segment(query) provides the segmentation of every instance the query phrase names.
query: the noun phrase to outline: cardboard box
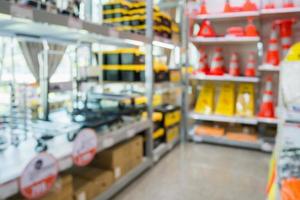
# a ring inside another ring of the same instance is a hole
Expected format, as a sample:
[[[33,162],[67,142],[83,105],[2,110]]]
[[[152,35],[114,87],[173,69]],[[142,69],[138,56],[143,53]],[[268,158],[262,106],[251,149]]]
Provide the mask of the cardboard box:
[[[225,133],[225,129],[220,127],[216,127],[208,125],[197,125],[195,128],[195,134],[198,135],[204,135],[213,136],[217,137],[224,136]]]
[[[130,143],[130,155],[131,159],[130,160],[131,162],[129,163],[130,165],[129,169],[131,170],[133,169],[141,163],[144,155],[143,149],[143,137],[141,136],[137,136],[131,140]]]
[[[74,200],[91,200],[95,197],[94,196],[93,182],[86,179],[85,179],[78,177],[74,177]]]

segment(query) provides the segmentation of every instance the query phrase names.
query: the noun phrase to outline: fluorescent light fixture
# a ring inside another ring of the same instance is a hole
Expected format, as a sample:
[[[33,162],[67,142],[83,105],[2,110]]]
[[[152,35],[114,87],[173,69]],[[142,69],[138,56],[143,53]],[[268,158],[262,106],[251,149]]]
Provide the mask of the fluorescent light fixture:
[[[125,42],[129,44],[130,44],[137,46],[141,46],[145,44],[141,41],[134,40],[130,39],[124,39]]]
[[[172,44],[171,44],[159,41],[153,41],[153,45],[156,46],[169,49],[173,49],[176,47]]]

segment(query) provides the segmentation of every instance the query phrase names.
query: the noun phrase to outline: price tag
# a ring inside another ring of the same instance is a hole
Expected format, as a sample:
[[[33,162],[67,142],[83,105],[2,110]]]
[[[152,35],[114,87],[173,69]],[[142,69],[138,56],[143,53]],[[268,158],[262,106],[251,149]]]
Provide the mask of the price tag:
[[[103,148],[107,148],[113,145],[114,143],[114,139],[111,137],[107,137],[109,138],[105,138],[105,140],[103,142]]]
[[[109,36],[113,37],[117,37],[115,38],[119,37],[119,32],[113,29],[110,29],[109,32]]]
[[[127,136],[128,138],[132,138],[135,134],[135,130],[133,129],[131,129],[127,131]]]
[[[72,154],[73,162],[78,166],[85,166],[89,164],[93,159],[96,154],[97,150],[97,137],[95,131],[91,129],[82,129],[78,135],[77,136],[74,142]]]
[[[56,180],[58,172],[58,165],[56,159],[51,155],[47,153],[42,153],[38,155],[32,160],[31,160],[24,170],[19,180],[19,184],[20,190],[22,195],[28,199],[37,199],[47,194],[54,184]]]
[[[79,19],[77,19],[73,17],[69,17],[68,22],[68,26],[72,28],[78,29],[82,29],[83,25],[82,21]]]
[[[22,18],[24,18],[32,20],[33,18],[33,10],[29,8],[20,6],[21,5],[11,5],[10,10],[11,15],[15,17]]]

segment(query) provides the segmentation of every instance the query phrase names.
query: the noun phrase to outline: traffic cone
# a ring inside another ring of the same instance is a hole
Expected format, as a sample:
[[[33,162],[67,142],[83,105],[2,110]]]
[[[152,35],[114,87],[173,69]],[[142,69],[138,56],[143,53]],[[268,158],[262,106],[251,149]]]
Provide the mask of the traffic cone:
[[[284,8],[291,8],[295,7],[295,5],[293,1],[294,0],[284,0],[283,5]]]
[[[229,66],[229,74],[233,76],[239,76],[240,74],[239,63],[238,59],[238,55],[235,51],[234,53],[232,53]]]
[[[243,6],[243,10],[246,11],[256,11],[257,9],[257,5],[254,3],[250,1],[252,0],[246,0]]]
[[[263,93],[262,103],[261,104],[259,113],[259,117],[271,118],[275,118],[274,105],[273,100],[272,83],[272,78],[273,77],[269,76],[266,81],[265,89]]]
[[[206,5],[206,1],[204,0],[202,0],[200,4],[199,14],[201,15],[206,14],[208,14]]]
[[[253,23],[253,18],[248,17],[250,18],[248,18],[248,23],[246,27],[245,28],[245,35],[247,36],[254,37],[258,36],[258,33],[256,28],[254,24]]]
[[[208,74],[209,72],[208,58],[206,53],[204,49],[200,49],[200,53],[199,66],[199,70],[198,68],[197,72],[205,74]]]
[[[227,13],[232,12],[232,8],[230,4],[230,0],[226,0],[225,3],[224,9],[224,13]]]
[[[274,9],[275,7],[275,5],[272,1],[274,0],[268,0],[267,4],[265,4],[264,8],[267,9]]]
[[[216,48],[215,51],[214,56],[213,54],[212,62],[210,70],[210,74],[213,75],[223,75],[224,73],[224,68],[225,70],[224,63],[224,59],[222,55],[222,48]]]
[[[216,34],[210,22],[211,21],[205,20],[204,20],[201,25],[200,28],[200,29],[197,35],[200,37],[216,37]]]
[[[255,65],[256,65],[255,57],[255,53],[254,52],[250,52],[250,53],[246,67],[245,74],[245,76],[252,77],[256,75]]]
[[[286,19],[284,20],[278,20],[277,23],[279,24],[280,30],[281,45],[283,57],[285,57],[287,54],[292,44],[292,26],[295,22],[295,19]]]
[[[268,48],[266,58],[266,63],[276,66],[279,64],[280,60],[279,50],[278,45],[278,37],[275,24],[273,24],[271,32],[270,37],[268,44]]]

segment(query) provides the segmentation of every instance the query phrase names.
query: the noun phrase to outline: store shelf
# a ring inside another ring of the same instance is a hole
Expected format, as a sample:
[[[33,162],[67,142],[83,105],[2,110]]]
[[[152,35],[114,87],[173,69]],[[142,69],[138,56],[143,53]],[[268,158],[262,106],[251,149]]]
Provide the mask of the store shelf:
[[[202,20],[207,19],[213,21],[218,21],[235,20],[240,20],[245,19],[245,20],[249,17],[259,17],[260,13],[259,11],[244,11],[246,12],[241,12],[223,13],[214,13],[203,15],[198,15],[194,17],[192,17],[192,19],[197,20]]]
[[[167,142],[167,147],[168,151],[170,151],[179,143],[180,139],[178,138],[177,138],[172,141],[168,143]]]
[[[157,148],[156,147],[153,151],[153,160],[154,162],[158,162],[169,150],[168,145],[165,143],[160,144]]]
[[[264,118],[258,117],[257,119],[259,123],[270,124],[272,124],[277,125],[279,122],[277,118]]]
[[[105,192],[98,197],[95,198],[95,200],[107,200],[111,199],[114,195],[120,191],[145,171],[152,166],[152,163],[150,159],[146,158],[144,158],[143,162],[137,167],[124,176],[122,177],[118,180]]]
[[[259,78],[257,77],[247,77],[237,76],[239,77],[231,76],[226,74],[221,76],[210,75],[200,74],[201,73],[194,75],[190,75],[190,77],[188,78],[195,80],[203,80],[220,81],[224,81],[241,82],[250,82],[255,83],[259,82]]]
[[[257,141],[258,142],[245,142],[232,140],[228,139],[225,137],[220,137],[208,136],[204,135],[200,136],[194,134],[190,134],[193,141],[196,142],[200,143],[204,142],[209,143],[222,145],[226,145],[236,147],[240,147],[250,149],[258,150],[262,150],[262,146],[261,142]]]
[[[99,42],[103,44],[108,44],[122,46],[126,46],[130,45],[139,46],[148,42],[145,36],[126,32],[119,32],[111,28],[98,24],[88,22],[63,15],[50,13],[42,10],[38,10],[34,8],[24,7],[18,6],[5,1],[0,1],[0,23],[1,29],[0,34],[6,35],[33,36],[37,38],[46,38],[44,39],[75,43],[79,41],[82,42]]]
[[[261,18],[277,18],[293,17],[300,16],[300,7],[297,7],[293,8],[284,8],[266,9],[262,9],[260,13]]]
[[[198,44],[207,44],[207,45],[211,44],[215,45],[224,44],[229,44],[234,43],[232,44],[241,43],[256,43],[260,41],[260,38],[258,37],[235,37],[227,36],[225,37],[194,37],[189,40],[192,42]]]
[[[180,45],[179,41],[177,41],[177,42],[170,39],[164,38],[157,36],[156,37],[155,35],[154,40],[152,44],[155,46],[156,46],[169,49],[174,49],[175,47],[179,47]]]
[[[0,173],[0,199],[4,199],[17,193],[18,191],[18,178],[26,165],[36,154],[34,147],[36,143],[35,140],[29,140],[23,143],[17,148],[11,146],[11,147],[0,154],[0,159],[3,164],[0,167],[0,171],[4,171],[7,173]],[[111,147],[125,140],[129,139],[133,137],[138,133],[151,127],[152,126],[152,122],[148,120],[143,121],[139,121],[134,123],[128,124],[116,130],[106,132],[97,134],[98,138],[98,145],[97,150],[98,152]],[[60,171],[70,168],[73,164],[71,155],[72,151],[72,142],[67,142],[66,135],[62,136],[59,136],[52,140],[48,148],[48,152],[52,154],[58,161]]]
[[[264,64],[262,65],[261,65],[258,67],[259,71],[272,72],[278,72],[280,71],[280,67],[278,66],[274,66],[270,64]]]
[[[214,115],[209,115],[199,114],[194,112],[190,112],[189,117],[190,118],[196,120],[210,121],[219,122],[236,123],[252,125],[257,125],[258,122],[256,118],[247,118],[235,116],[231,117],[226,116]]]
[[[182,85],[179,83],[165,82],[161,82],[163,83],[155,83],[154,87],[155,87],[154,91],[156,92],[154,93],[158,93],[160,94],[164,93],[169,92],[176,89],[182,89]]]

